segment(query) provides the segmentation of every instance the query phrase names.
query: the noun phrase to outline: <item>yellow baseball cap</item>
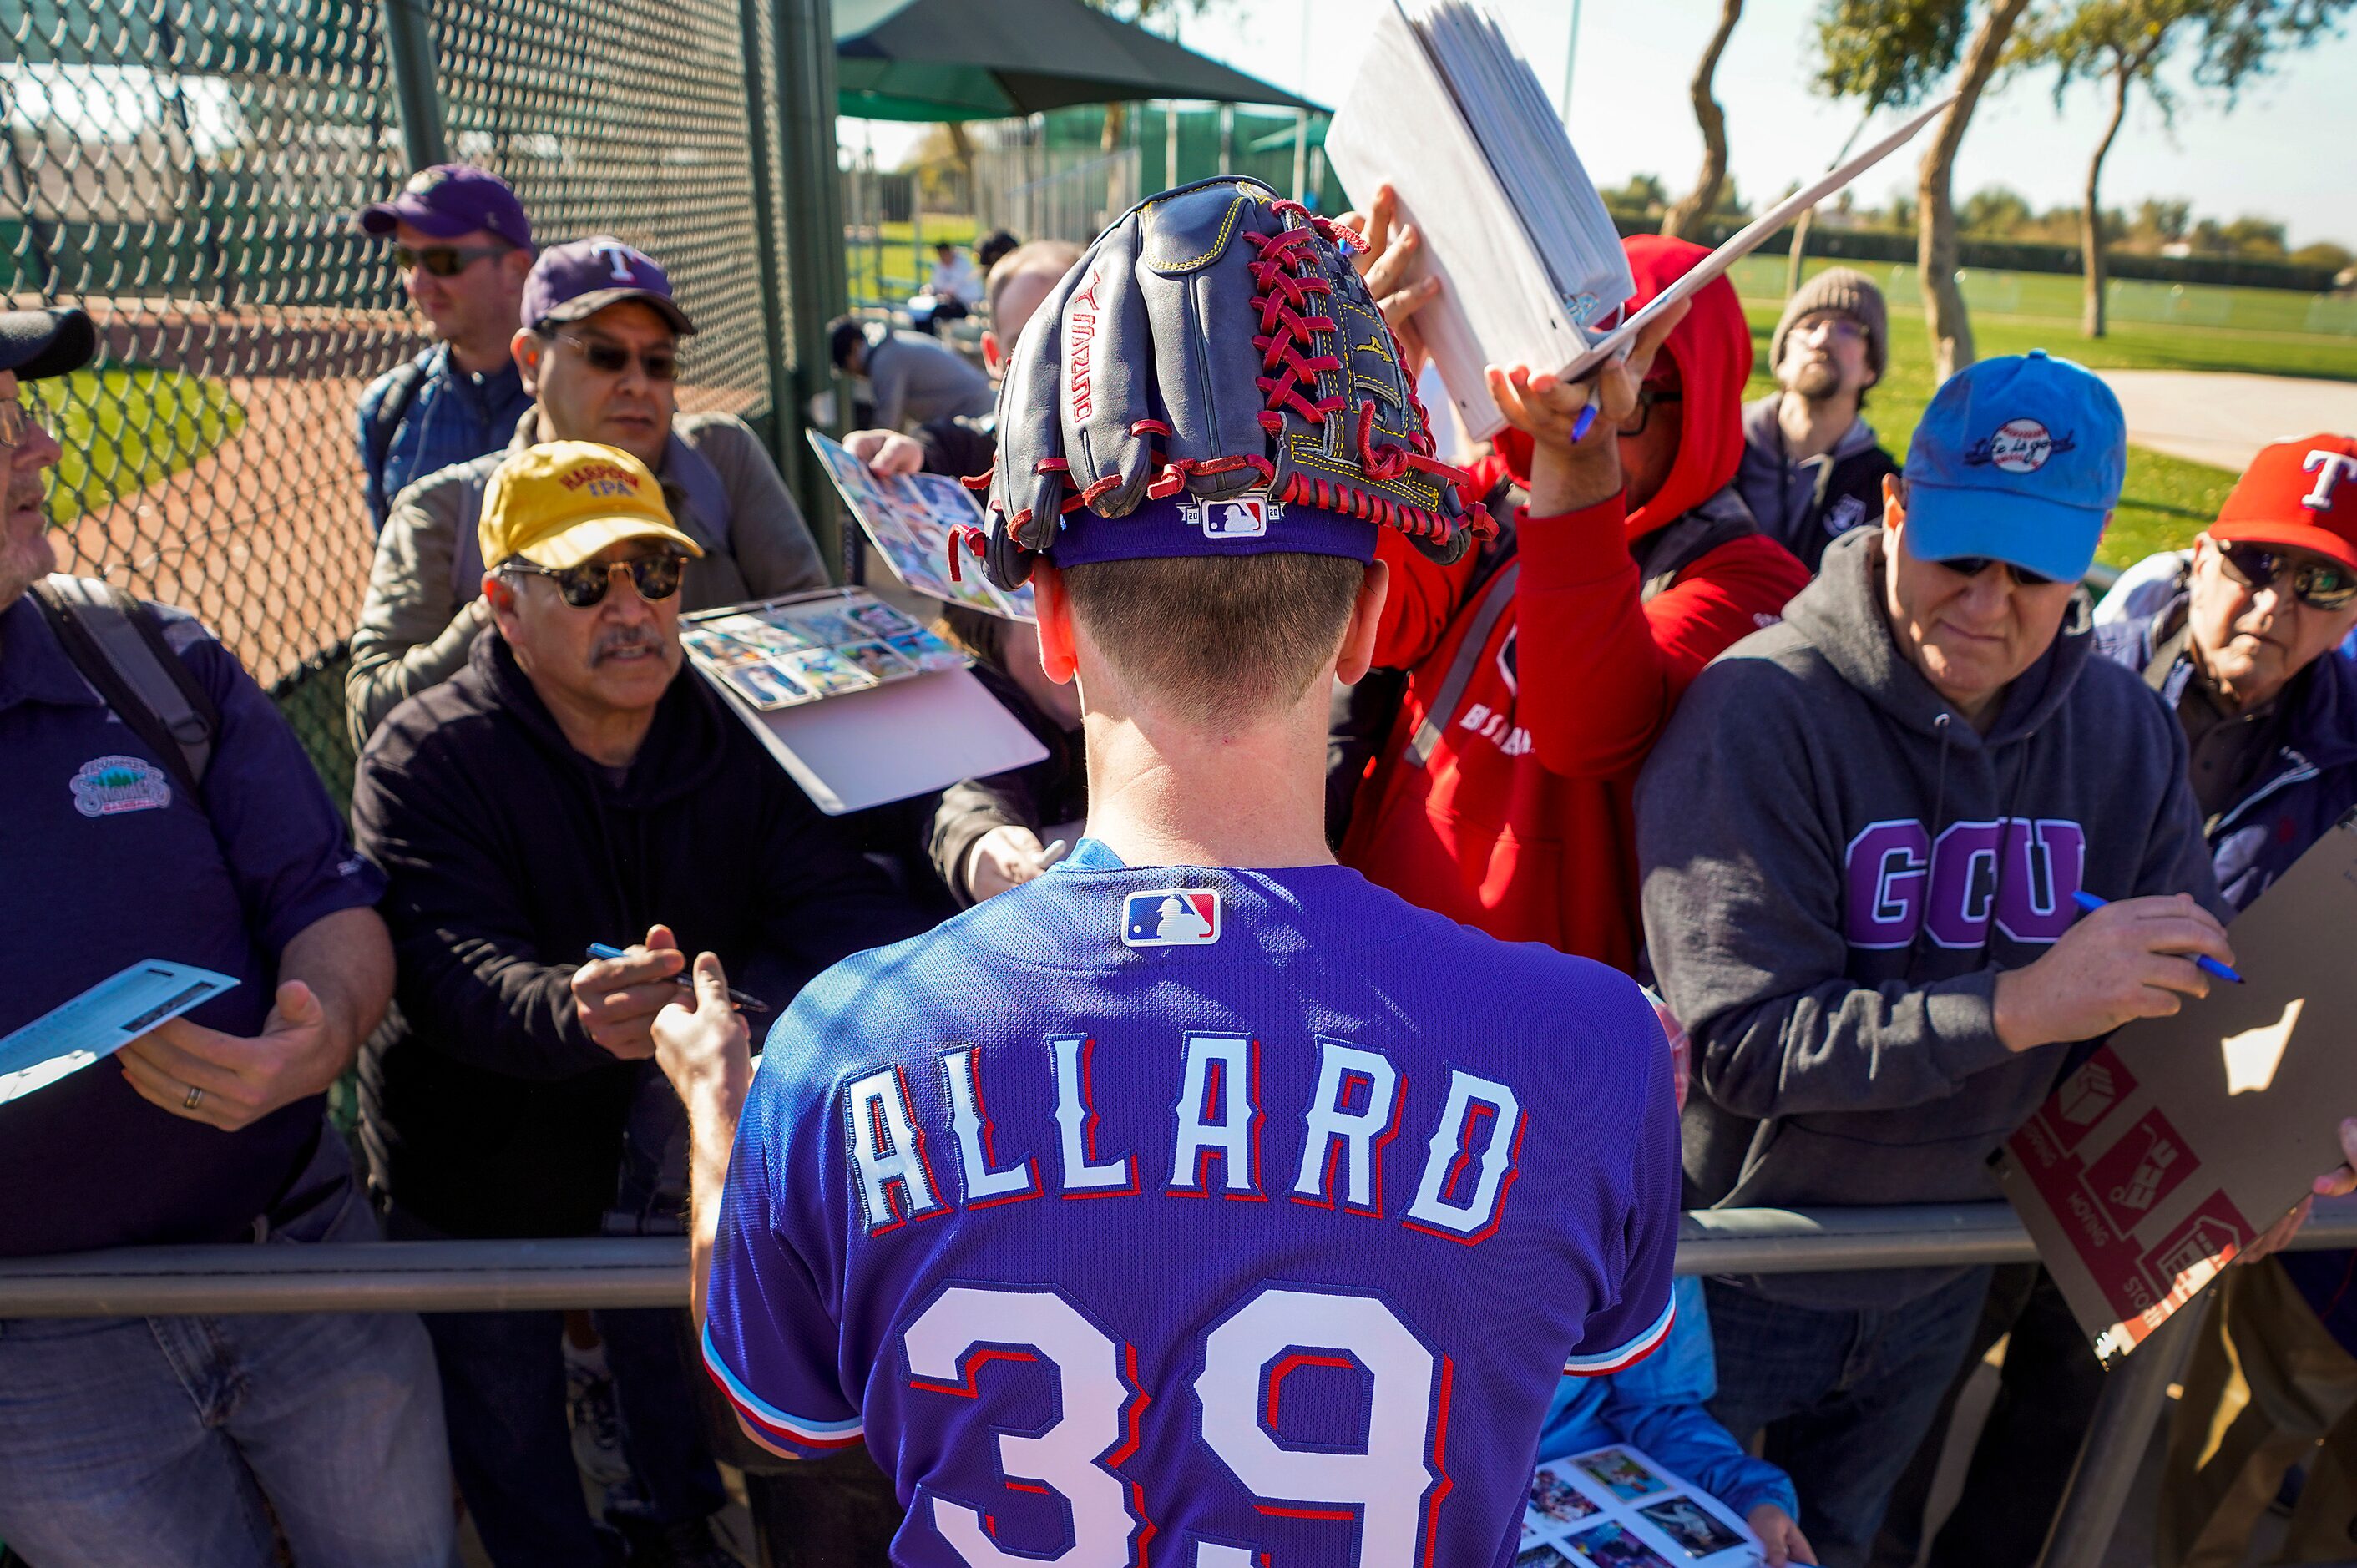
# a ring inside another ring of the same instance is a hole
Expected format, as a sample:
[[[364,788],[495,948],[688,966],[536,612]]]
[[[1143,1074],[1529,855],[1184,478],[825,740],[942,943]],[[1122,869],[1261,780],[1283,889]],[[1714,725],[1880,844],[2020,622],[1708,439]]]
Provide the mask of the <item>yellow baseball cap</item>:
[[[490,478],[479,524],[479,539],[485,565],[493,567],[514,555],[557,571],[580,564],[615,543],[632,539],[657,539],[700,558],[705,551],[674,524],[658,481],[643,463],[627,452],[595,442],[560,441],[535,446],[504,459]]]

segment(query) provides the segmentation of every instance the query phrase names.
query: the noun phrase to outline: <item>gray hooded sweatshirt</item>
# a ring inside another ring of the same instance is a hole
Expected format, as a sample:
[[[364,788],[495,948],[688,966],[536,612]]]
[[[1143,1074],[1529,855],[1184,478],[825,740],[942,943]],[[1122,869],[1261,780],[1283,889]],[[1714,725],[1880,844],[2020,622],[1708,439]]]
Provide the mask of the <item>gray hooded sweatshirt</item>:
[[[1644,925],[1661,990],[1693,1041],[1695,1082],[1682,1125],[1689,1206],[1824,1207],[1977,1201],[1998,1196],[1986,1161],[2048,1094],[2069,1047],[2007,1052],[1993,1026],[1995,976],[2038,959],[2072,921],[2079,888],[2109,899],[2188,891],[2222,914],[2176,721],[2131,671],[2096,658],[2085,600],[2075,600],[2053,647],[2012,684],[1986,736],[1949,708],[1895,644],[1883,611],[1883,530],[1871,527],[1831,542],[1821,575],[1789,605],[1783,622],[1744,639],[1711,664],[1688,692],[1641,775],[1635,803]],[[1895,1306],[1960,1275],[1952,1269],[1762,1277],[1751,1283],[1771,1298],[1823,1307]]]

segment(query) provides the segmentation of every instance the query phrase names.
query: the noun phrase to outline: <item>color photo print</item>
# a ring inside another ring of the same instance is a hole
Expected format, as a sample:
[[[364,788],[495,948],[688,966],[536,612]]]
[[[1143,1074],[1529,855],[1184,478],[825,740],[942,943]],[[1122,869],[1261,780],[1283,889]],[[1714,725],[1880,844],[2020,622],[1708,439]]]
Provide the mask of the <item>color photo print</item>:
[[[1756,1542],[1745,1527],[1721,1504],[1633,1447],[1616,1444],[1543,1464],[1532,1477],[1514,1563],[1519,1568],[1738,1568],[1762,1561]]]
[[[1028,585],[1008,594],[986,582],[978,557],[964,555],[955,579],[950,574],[951,542],[955,529],[985,527],[986,519],[973,496],[955,477],[932,474],[879,476],[837,443],[813,430],[807,435],[834,484],[874,546],[905,585],[916,592],[1006,618],[1028,621],[1037,618]]]
[[[682,646],[701,672],[748,706],[766,713],[937,671],[963,668],[968,658],[937,634],[859,588],[729,607],[682,620]]]

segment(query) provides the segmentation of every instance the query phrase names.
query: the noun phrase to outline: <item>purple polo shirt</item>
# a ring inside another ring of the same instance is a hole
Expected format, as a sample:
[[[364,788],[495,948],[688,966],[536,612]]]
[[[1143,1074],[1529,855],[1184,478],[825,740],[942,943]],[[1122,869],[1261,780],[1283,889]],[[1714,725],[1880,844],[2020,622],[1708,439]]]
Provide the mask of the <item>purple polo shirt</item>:
[[[0,1036],[14,1031],[135,961],[154,958],[188,962],[236,976],[242,983],[188,1014],[193,1022],[242,1036],[258,1032],[272,1004],[278,954],[290,939],[328,913],[375,904],[382,877],[348,846],[345,827],[291,729],[238,661],[191,617],[159,607],[168,639],[221,712],[221,730],[199,801],[191,800],[152,750],[110,712],[63,652],[36,604],[23,596],[0,613]],[[166,1112],[141,1099],[114,1062],[101,1062],[0,1108],[0,1256],[38,1255],[121,1245],[222,1241],[244,1235],[296,1176],[322,1121],[323,1097],[298,1101],[233,1134]]]

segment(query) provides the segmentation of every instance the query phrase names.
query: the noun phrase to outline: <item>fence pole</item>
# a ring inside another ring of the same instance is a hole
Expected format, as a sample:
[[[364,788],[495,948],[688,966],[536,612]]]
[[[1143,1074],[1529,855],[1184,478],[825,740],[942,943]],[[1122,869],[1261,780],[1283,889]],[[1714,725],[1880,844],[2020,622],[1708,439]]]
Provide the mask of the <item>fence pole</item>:
[[[449,161],[436,82],[435,56],[430,20],[424,0],[382,0],[382,27],[406,159],[413,171]]]
[[[763,337],[770,401],[771,454],[782,476],[793,476],[800,463],[800,421],[793,410],[784,301],[780,289],[783,272],[772,192],[772,164],[776,150],[771,141],[762,62],[756,56],[760,18],[758,0],[739,0],[738,15],[745,62],[746,112],[764,333]]]
[[[2214,1293],[2176,1313],[2105,1379],[2094,1414],[2040,1561],[2040,1568],[2100,1568],[2152,1439],[2170,1386],[2180,1380],[2208,1313],[2216,1310]]]
[[[838,580],[847,580],[844,532],[833,489],[805,452],[801,432],[811,417],[812,400],[823,392],[832,393],[831,428],[840,433],[850,412],[848,391],[836,378],[827,344],[827,323],[849,308],[834,121],[838,107],[830,0],[772,0],[778,52],[781,169],[789,198],[784,227],[792,360],[790,395],[780,400],[780,447],[792,460],[786,474],[826,560],[834,564]]]

